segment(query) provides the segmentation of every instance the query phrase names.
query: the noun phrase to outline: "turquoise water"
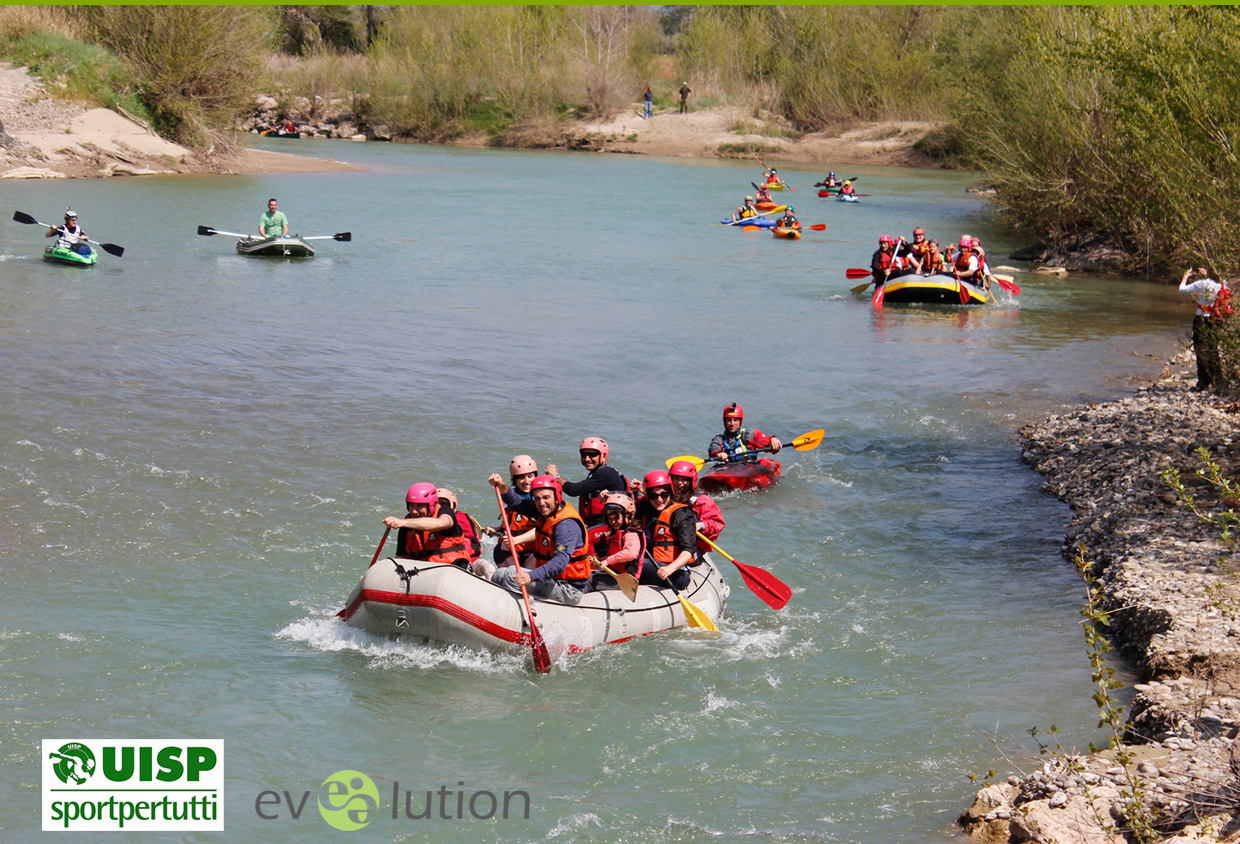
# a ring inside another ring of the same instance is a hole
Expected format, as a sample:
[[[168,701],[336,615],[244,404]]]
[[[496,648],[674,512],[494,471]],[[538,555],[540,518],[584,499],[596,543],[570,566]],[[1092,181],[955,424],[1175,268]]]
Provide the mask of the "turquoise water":
[[[1020,302],[981,309],[872,307],[849,294],[845,268],[867,265],[879,232],[982,236],[996,266],[1012,247],[966,187],[968,174],[851,167],[870,197],[854,206],[816,199],[809,186],[824,174],[786,165],[800,219],[829,226],[794,243],[713,226],[749,190],[753,164],[299,141],[295,148],[363,164],[365,172],[6,184],[12,207],[48,220],[71,202],[89,235],[127,248],[88,272],[42,264],[40,229],[0,224],[0,567],[10,594],[0,618],[4,724],[0,731],[0,827],[7,842],[39,836],[41,738],[224,739],[226,747],[225,833],[148,833],[143,840],[501,842],[944,842],[974,789],[964,775],[1004,765],[979,730],[1012,735],[1056,723],[1068,742],[1089,742],[1096,722],[1077,612],[1082,587],[1057,551],[1067,513],[1020,462],[1015,428],[1056,409],[1121,393],[1155,374],[1183,337],[1192,309],[1171,290],[1133,282],[1021,278]],[[749,425],[786,438],[824,427],[822,447],[785,458],[786,481],[767,493],[723,497],[725,550],[786,580],[796,593],[785,611],[769,611],[724,564],[734,592],[719,637],[680,631],[565,658],[550,676],[534,676],[524,660],[362,635],[333,619],[412,481],[448,485],[484,524],[495,516],[486,476],[523,451],[577,478],[576,446],[586,434],[608,439],[616,467],[637,477],[673,455],[703,450],[729,400],[743,404]],[[196,225],[248,232],[271,195],[302,235],[353,231],[353,243],[324,242],[311,262],[238,258],[229,239],[196,237]],[[527,792],[530,818],[393,820],[387,812],[394,780],[418,802],[426,790]],[[372,777],[385,804],[363,833],[330,828],[315,806],[324,779],[348,768]],[[254,802],[263,791],[312,793],[300,818],[260,819]]]

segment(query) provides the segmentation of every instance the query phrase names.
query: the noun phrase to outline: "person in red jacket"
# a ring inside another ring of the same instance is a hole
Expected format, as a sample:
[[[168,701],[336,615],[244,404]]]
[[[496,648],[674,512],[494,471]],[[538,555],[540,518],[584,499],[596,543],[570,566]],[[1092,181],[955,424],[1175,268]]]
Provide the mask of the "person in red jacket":
[[[727,524],[718,506],[710,496],[696,491],[698,472],[694,463],[687,460],[678,460],[673,463],[669,470],[673,491],[673,498],[675,502],[687,504],[692,508],[696,519],[696,531],[714,542]],[[697,545],[697,559],[711,548],[699,539]]]

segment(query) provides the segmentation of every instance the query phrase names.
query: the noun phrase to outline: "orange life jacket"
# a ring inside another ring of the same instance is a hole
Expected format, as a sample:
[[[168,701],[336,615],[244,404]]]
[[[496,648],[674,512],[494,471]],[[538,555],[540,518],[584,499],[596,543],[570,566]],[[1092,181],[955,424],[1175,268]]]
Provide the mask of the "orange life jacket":
[[[421,561],[453,564],[456,563],[469,564],[471,547],[469,539],[463,534],[456,536],[445,536],[440,532],[432,532],[426,533],[410,529],[404,529],[404,541],[400,548],[402,555]],[[441,511],[437,502],[430,518],[437,518]]]
[[[650,545],[650,552],[653,559],[658,565],[665,565],[674,561],[681,550],[687,550],[692,553],[692,549],[680,549],[671,527],[671,516],[675,511],[688,505],[682,503],[674,502],[659,513],[653,527]]]
[[[970,258],[973,256],[973,252],[963,251],[956,255],[953,262],[956,270],[962,273],[969,271]]]
[[[519,535],[533,529],[536,525],[535,520],[512,510],[507,510],[509,527],[514,538]],[[518,543],[516,548],[512,550],[516,553],[524,555],[529,553],[533,548],[534,542],[532,540]]]
[[[555,542],[553,536],[554,528],[557,523],[569,519],[575,520],[581,527],[583,535],[583,545],[571,553],[569,563],[556,579],[563,580],[584,580],[590,578],[591,568],[588,558],[591,552],[589,537],[584,521],[572,505],[564,502],[559,510],[548,518],[539,518],[535,527],[535,533],[533,553],[540,566],[548,562],[556,552]]]
[[[1234,314],[1234,307],[1232,303],[1232,293],[1226,284],[1222,283],[1219,291],[1214,301],[1210,306],[1202,306],[1206,316],[1213,319],[1217,318],[1219,319]]]

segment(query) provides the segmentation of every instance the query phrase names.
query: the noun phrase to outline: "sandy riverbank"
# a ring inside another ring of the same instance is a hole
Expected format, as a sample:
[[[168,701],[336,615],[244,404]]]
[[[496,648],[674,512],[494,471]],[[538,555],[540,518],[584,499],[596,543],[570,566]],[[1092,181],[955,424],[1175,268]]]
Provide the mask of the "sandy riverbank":
[[[48,178],[130,176],[187,173],[305,172],[324,170],[358,169],[339,161],[248,149],[225,154],[199,153],[160,138],[149,129],[110,110],[83,106],[50,97],[39,82],[22,68],[0,63],[0,178]]]
[[[1219,513],[1239,505],[1199,478],[1197,449],[1206,447],[1229,479],[1240,469],[1240,408],[1208,393],[1191,392],[1196,368],[1190,352],[1169,363],[1164,378],[1128,399],[1087,407],[1025,427],[1023,460],[1047,478],[1044,489],[1072,505],[1073,515],[1062,550],[1072,560],[1082,544],[1093,571],[1100,579],[1111,618],[1110,639],[1131,659],[1143,682],[1136,685],[1125,734],[1131,759],[1124,767],[1113,750],[1093,755],[1061,754],[1036,763],[1040,768],[983,789],[960,822],[975,840],[983,842],[1105,842],[1131,840],[1131,827],[1144,825],[1175,842],[1234,840],[1240,824],[1240,636],[1240,587],[1232,570],[1237,554],[1222,538],[1220,528],[1206,525],[1183,505],[1163,477],[1165,469],[1177,469],[1204,511]]]

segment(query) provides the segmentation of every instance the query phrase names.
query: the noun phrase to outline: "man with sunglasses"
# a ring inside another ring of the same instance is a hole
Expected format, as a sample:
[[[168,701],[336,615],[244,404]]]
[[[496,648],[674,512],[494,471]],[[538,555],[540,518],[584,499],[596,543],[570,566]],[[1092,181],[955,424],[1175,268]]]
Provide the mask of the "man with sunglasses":
[[[562,488],[565,495],[578,497],[577,510],[588,528],[605,524],[604,502],[599,495],[604,491],[629,493],[629,483],[621,473],[607,465],[609,450],[608,444],[599,437],[587,437],[582,441],[579,450],[581,464],[588,470],[587,478],[578,482],[563,481]],[[549,464],[546,471],[551,477],[560,478],[557,467],[553,464]]]
[[[642,567],[639,583],[663,587],[670,583],[676,590],[683,590],[689,585],[690,577],[688,566],[695,562],[696,540],[696,517],[692,508],[686,504],[674,501],[672,479],[666,471],[659,470],[648,473],[644,479],[645,497],[639,510],[639,517],[645,516],[648,554]]]
[[[497,472],[487,479],[501,494],[506,509],[534,520],[534,568],[511,566],[497,570],[491,578],[492,582],[514,591],[524,585],[532,595],[571,605],[577,605],[589,587],[591,546],[586,533],[586,527],[575,509],[563,499],[557,479],[547,475],[537,476],[530,486],[530,497],[524,500],[505,484]]]

